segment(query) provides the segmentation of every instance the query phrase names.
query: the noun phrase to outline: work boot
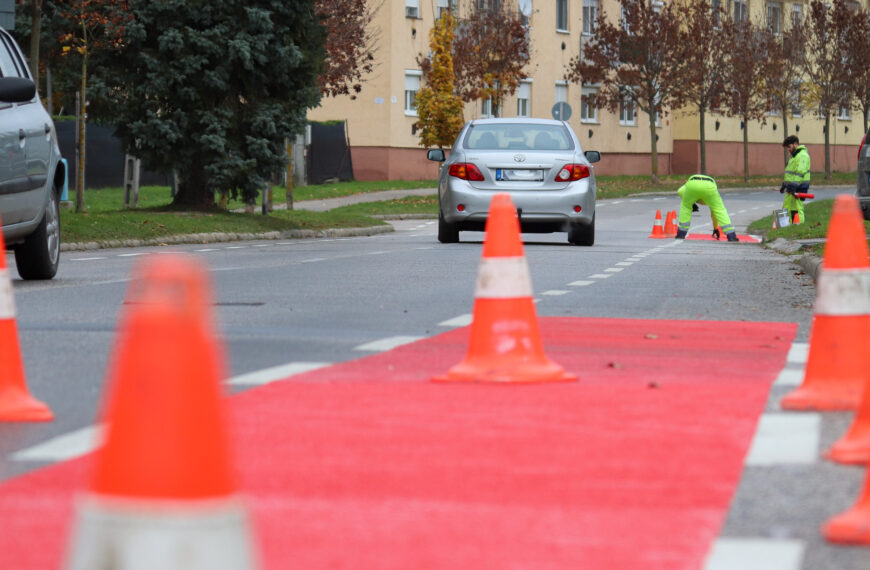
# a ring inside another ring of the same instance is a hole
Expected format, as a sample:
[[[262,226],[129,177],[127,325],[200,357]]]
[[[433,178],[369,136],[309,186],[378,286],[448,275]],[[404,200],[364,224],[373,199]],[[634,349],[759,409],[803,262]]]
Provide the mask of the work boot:
[[[730,232],[726,234],[726,235],[728,242],[738,242],[739,240],[735,232]]]
[[[675,234],[675,239],[685,239],[687,235],[687,230],[679,229],[678,228],[676,235]]]

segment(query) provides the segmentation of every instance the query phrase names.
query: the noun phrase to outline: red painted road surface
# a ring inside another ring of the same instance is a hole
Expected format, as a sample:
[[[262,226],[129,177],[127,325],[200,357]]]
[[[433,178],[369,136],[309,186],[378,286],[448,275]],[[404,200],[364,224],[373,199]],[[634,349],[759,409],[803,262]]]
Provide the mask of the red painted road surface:
[[[727,239],[723,233],[720,240],[716,240],[711,234],[689,234],[685,239],[704,241],[720,241],[728,244]],[[759,239],[749,235],[739,234],[738,235],[739,242],[756,243],[760,243]]]
[[[462,359],[470,329],[459,329],[381,354],[329,367],[245,392],[230,399],[239,477],[252,513],[252,526],[265,568],[432,569],[699,569],[721,527],[771,384],[784,365],[797,325],[772,323],[543,318],[539,320],[547,355],[581,378],[579,382],[544,385],[443,385],[427,381]],[[0,485],[0,569],[37,570],[59,569],[70,530],[74,494],[87,486],[88,457],[40,470]]]

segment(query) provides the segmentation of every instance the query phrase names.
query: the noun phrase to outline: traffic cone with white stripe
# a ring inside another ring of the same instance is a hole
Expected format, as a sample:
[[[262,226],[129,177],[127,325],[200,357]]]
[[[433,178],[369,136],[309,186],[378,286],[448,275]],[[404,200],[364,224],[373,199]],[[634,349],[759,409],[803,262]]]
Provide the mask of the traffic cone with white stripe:
[[[531,383],[574,381],[578,379],[546,356],[543,349],[532,294],[532,285],[520,235],[520,229],[515,208],[508,194],[496,194],[491,201],[481,262],[478,273],[469,348],[464,359],[448,371],[446,375],[432,378],[437,382],[476,382]]]
[[[663,232],[665,237],[675,237],[677,232],[676,219],[677,215],[676,211],[669,211],[666,216],[666,218]]]
[[[856,504],[848,510],[833,517],[826,522],[822,530],[823,534],[828,541],[844,544],[865,545],[870,545],[870,477],[865,482],[864,488]]]
[[[663,226],[662,217],[660,209],[657,209],[652,230],[651,234],[647,237],[651,238],[662,239],[666,237],[663,230]]]
[[[856,409],[859,405],[864,388],[870,378],[870,353],[867,349],[867,340],[870,333],[870,269],[866,234],[857,199],[851,195],[842,194],[835,197],[820,274],[818,278],[813,320],[810,336],[808,358],[803,383],[799,388],[786,395],[781,402],[781,408],[793,410],[815,409],[824,411]]]
[[[220,382],[224,377],[223,365],[212,329],[206,270],[194,260],[178,255],[154,255],[138,266],[128,292],[109,378],[109,388],[102,417],[107,429],[104,446],[96,452],[91,488],[78,502],[76,527],[66,566],[70,570],[162,568],[169,570],[248,570],[256,567],[243,504],[238,495],[229,450],[229,440]]]
[[[15,318],[15,308],[12,285],[6,262],[5,240],[0,230],[0,421],[12,422],[33,421],[53,421],[53,413],[47,405],[34,398],[29,392],[26,383]]]

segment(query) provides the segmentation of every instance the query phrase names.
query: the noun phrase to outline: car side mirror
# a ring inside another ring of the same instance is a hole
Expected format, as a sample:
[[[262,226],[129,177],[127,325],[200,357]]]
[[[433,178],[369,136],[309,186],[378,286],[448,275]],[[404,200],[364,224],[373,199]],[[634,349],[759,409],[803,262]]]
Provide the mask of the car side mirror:
[[[585,151],[584,154],[588,162],[593,163],[600,162],[601,156],[599,151]]]
[[[443,149],[430,149],[427,153],[428,160],[441,162],[445,161],[445,155]]]
[[[36,93],[36,85],[32,80],[18,77],[2,77],[0,80],[0,102],[11,103],[20,103],[32,101]]]

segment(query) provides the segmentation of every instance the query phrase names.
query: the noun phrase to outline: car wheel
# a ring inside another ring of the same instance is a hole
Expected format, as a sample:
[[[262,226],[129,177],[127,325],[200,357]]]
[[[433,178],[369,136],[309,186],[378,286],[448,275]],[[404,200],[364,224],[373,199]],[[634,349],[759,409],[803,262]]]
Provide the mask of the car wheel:
[[[568,242],[574,245],[587,246],[594,246],[595,236],[595,216],[594,213],[591,223],[587,224],[571,224],[568,233]]]
[[[52,279],[55,275],[59,264],[60,244],[60,224],[58,196],[53,187],[43,217],[36,230],[22,243],[15,247],[15,258],[18,272],[22,279],[29,280]]]
[[[459,242],[459,231],[456,225],[449,223],[444,220],[443,216],[439,209],[438,234],[438,240],[442,243],[455,243]]]

